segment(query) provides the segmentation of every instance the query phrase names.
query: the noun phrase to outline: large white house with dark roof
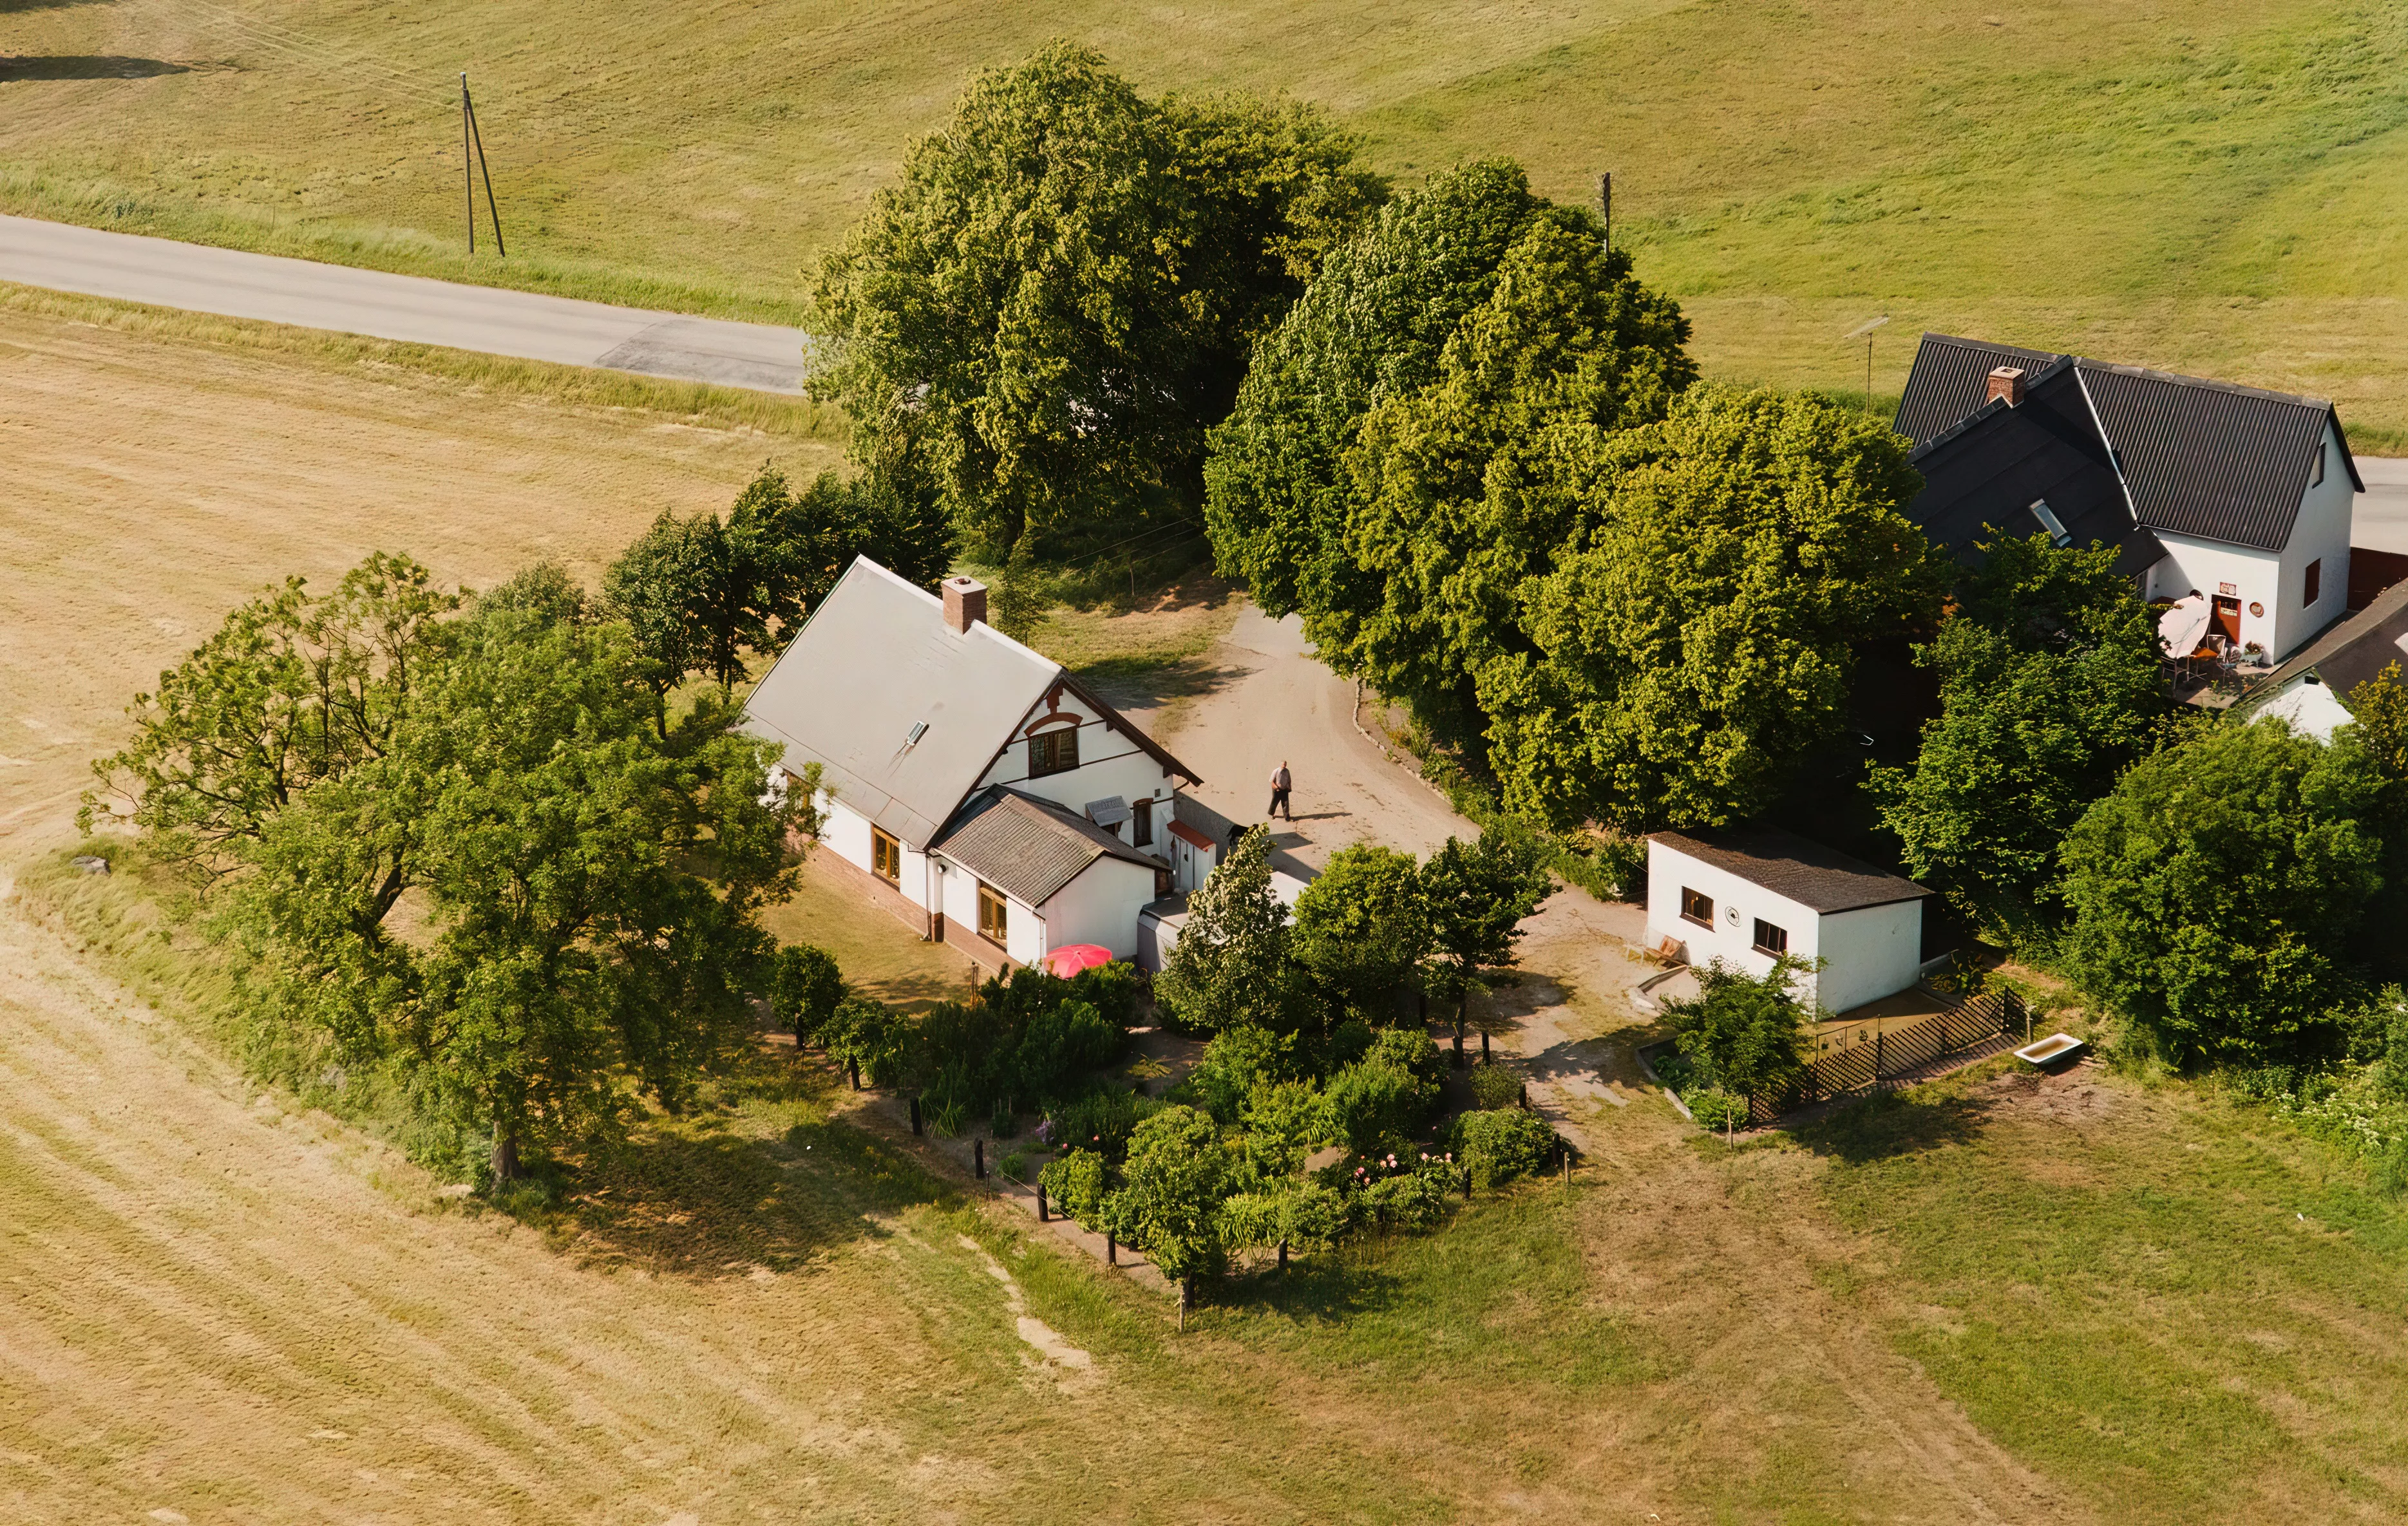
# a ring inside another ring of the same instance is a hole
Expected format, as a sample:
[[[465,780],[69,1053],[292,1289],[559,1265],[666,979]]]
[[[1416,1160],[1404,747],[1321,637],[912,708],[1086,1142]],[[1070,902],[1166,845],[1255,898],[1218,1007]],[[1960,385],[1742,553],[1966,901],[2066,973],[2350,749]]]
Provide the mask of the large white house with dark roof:
[[[2060,354],[1925,334],[1894,426],[1914,442],[1913,461],[1927,481],[1908,513],[1934,541],[1971,563],[1992,534],[2022,537],[2042,531],[2060,544],[2112,545],[2145,599],[2199,599],[2197,620],[2180,624],[2181,656],[2257,647],[2277,663],[2340,619],[2347,606],[2354,492],[2364,489],[2331,403]]]
[[[955,944],[988,966],[1037,963],[1054,948],[1092,943],[1125,959],[1137,954],[1139,911],[1172,888],[1172,829],[1180,787],[1198,777],[1059,665],[985,623],[985,588],[968,578],[948,579],[941,599],[860,558],[821,603],[746,703],[745,729],[782,746],[788,782],[817,763],[824,849],[860,872],[864,889],[931,939]]]

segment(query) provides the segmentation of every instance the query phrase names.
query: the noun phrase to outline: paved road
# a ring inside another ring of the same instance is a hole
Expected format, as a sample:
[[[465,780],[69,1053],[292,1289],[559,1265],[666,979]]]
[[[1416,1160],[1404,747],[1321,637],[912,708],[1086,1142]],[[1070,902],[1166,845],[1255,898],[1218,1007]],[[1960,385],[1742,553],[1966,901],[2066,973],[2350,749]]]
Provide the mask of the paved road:
[[[2356,460],[2367,491],[2355,499],[2352,545],[2408,554],[2408,459],[2360,457]]]
[[[805,335],[797,329],[685,316],[220,249],[0,215],[0,280],[203,312],[561,364],[607,367],[660,377],[793,394],[801,392]]]

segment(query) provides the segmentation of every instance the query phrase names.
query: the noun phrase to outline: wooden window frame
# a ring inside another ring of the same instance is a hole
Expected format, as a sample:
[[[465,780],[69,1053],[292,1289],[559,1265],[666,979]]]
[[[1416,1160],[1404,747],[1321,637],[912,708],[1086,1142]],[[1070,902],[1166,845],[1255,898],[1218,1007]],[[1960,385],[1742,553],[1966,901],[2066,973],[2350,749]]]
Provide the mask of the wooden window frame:
[[[1713,920],[1715,906],[1713,898],[1684,886],[1680,891],[1680,915],[1682,920],[1711,930],[1714,925]]]
[[[2321,558],[2310,562],[2304,571],[2302,608],[2312,607],[2319,601],[2321,591]]]
[[[873,824],[871,828],[872,873],[899,889],[902,853],[899,839]]]
[[[1752,949],[1757,952],[1777,957],[1788,952],[1788,931],[1759,918],[1754,919]]]
[[[999,948],[1008,947],[1009,919],[1009,900],[1003,894],[982,881],[977,884],[978,931],[981,936]]]
[[[1034,733],[1027,737],[1027,777],[1034,778],[1074,771],[1080,766],[1078,734],[1080,728],[1075,724]]]

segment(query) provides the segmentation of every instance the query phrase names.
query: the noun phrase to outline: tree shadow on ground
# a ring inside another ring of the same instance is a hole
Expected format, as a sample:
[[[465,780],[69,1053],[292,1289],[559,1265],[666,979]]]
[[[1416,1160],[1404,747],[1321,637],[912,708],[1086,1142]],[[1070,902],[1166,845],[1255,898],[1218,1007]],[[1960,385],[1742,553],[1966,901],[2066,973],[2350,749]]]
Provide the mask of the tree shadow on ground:
[[[1905,1091],[1882,1091],[1842,1107],[1817,1122],[1792,1130],[1792,1137],[1813,1153],[1860,1164],[1975,1141],[1987,1120],[1987,1106],[1959,1092],[1916,1097]]]
[[[85,5],[112,3],[112,0],[0,0],[0,17],[43,10],[79,7]]]
[[[580,1260],[597,1266],[634,1265],[657,1274],[708,1280],[807,1272],[846,1246],[882,1235],[875,1218],[918,1205],[949,1203],[957,1195],[900,1149],[846,1123],[824,1121],[799,1122],[772,1136],[744,1133],[728,1112],[717,1111],[654,1122],[628,1141],[583,1161],[550,1228]]]
[[[1078,677],[1110,704],[1124,710],[1150,710],[1172,701],[1205,694],[1247,675],[1252,669],[1212,661],[1209,654],[1161,663],[1131,658],[1104,659],[1078,669]]]
[[[1326,1254],[1293,1259],[1285,1274],[1266,1268],[1248,1269],[1198,1287],[1202,1303],[1246,1314],[1281,1316],[1302,1325],[1337,1327],[1364,1316],[1386,1312],[1409,1294],[1405,1279],[1379,1267],[1363,1264],[1360,1249],[1345,1248]]]
[[[0,82],[150,78],[193,72],[195,65],[155,59],[116,55],[64,55],[50,56],[0,57]],[[8,14],[14,7],[0,0],[0,14]]]

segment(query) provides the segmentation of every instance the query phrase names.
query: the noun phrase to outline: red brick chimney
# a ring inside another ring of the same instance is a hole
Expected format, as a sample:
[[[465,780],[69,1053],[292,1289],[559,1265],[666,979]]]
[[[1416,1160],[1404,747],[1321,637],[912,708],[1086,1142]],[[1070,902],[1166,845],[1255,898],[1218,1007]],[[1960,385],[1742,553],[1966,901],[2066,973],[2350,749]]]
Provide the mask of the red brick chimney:
[[[972,624],[985,621],[987,614],[987,589],[982,583],[965,575],[947,578],[941,586],[946,624],[956,633],[967,633]]]
[[[1986,403],[2003,398],[2010,406],[2019,406],[2025,399],[2026,372],[2019,367],[2000,366],[1989,372]]]

